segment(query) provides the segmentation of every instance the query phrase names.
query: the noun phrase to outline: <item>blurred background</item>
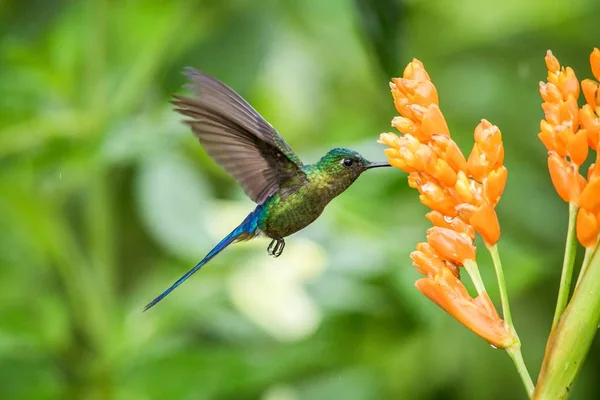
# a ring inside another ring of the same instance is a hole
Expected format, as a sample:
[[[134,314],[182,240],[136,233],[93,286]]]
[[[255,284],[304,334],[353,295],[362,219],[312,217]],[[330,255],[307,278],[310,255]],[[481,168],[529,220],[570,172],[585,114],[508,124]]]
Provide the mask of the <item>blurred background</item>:
[[[330,147],[351,147],[373,160],[384,160],[383,146],[376,143],[380,132],[389,131],[394,109],[387,83],[414,57],[423,61],[440,93],[441,106],[452,133],[466,154],[471,150],[473,129],[483,117],[498,125],[503,133],[510,181],[498,209],[503,233],[500,245],[516,325],[522,340],[525,359],[536,380],[556,300],[568,209],[551,188],[544,149],[536,136],[542,114],[537,83],[545,78],[544,54],[549,48],[582,79],[590,76],[589,53],[599,44],[600,3],[593,0],[481,2],[477,0],[424,1],[310,0],[288,2],[237,0],[89,0],[85,1],[1,0],[0,5],[0,384],[1,399],[246,399],[279,400],[330,399],[525,399],[519,378],[505,352],[495,350],[436,307],[412,286],[419,277],[408,256],[428,228],[424,208],[400,170],[378,170],[364,175],[310,227],[288,239],[285,253],[276,260],[266,255],[267,239],[232,246],[147,314],[142,307],[198,261],[254,207],[234,181],[210,160],[169,104],[171,93],[183,93],[182,66],[194,66],[230,84],[279,130],[306,163],[316,162]],[[597,340],[571,394],[574,399],[599,399],[600,344]],[[500,305],[491,262],[480,245],[479,264],[493,300]]]

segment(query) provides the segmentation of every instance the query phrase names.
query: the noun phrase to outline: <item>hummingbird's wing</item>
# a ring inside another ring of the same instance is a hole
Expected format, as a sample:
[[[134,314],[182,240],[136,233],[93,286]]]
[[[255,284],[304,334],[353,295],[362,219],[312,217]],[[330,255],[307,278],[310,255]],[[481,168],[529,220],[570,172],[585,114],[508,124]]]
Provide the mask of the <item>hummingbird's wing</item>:
[[[191,118],[185,121],[190,127],[208,153],[217,162],[240,183],[246,193],[251,199],[259,204],[279,189],[288,189],[301,185],[307,181],[306,176],[302,169],[302,162],[283,138],[269,123],[240,96],[233,90],[221,82],[193,68],[186,68],[184,75],[193,82],[185,86],[198,94],[198,98],[190,98],[175,96],[176,111]]]

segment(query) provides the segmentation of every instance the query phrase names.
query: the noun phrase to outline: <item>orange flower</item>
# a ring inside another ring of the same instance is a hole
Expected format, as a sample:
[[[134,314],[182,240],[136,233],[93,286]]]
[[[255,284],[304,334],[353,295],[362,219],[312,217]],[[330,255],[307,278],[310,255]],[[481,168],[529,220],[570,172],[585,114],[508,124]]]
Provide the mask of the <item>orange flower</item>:
[[[463,235],[451,229],[439,227],[432,227],[427,232],[427,241],[440,257],[457,265],[463,265],[466,260],[475,260],[475,253],[476,251],[471,238],[467,235]]]
[[[418,271],[427,277],[418,280],[415,287],[468,328],[495,346],[504,348],[512,345],[518,341],[502,321],[486,293],[475,263],[476,249],[473,244],[476,230],[482,237],[488,246],[495,244],[500,239],[500,229],[494,208],[498,202],[506,185],[507,171],[503,165],[504,151],[500,129],[483,119],[474,131],[475,144],[467,160],[451,136],[440,108],[437,91],[421,62],[414,59],[406,68],[402,78],[393,78],[390,86],[396,108],[401,116],[392,119],[392,125],[403,134],[383,133],[378,141],[388,146],[385,152],[390,164],[408,173],[409,186],[418,190],[420,201],[432,210],[426,216],[434,226],[427,231],[427,242],[418,244],[415,252],[411,253],[411,258]],[[470,296],[460,280],[460,267],[465,265],[480,295],[474,299]]]
[[[582,245],[589,248],[597,246],[600,230],[600,173],[592,164],[587,173],[587,180],[580,174],[579,169],[586,160],[590,149],[598,154],[600,138],[600,85],[594,80],[586,79],[581,82],[581,89],[587,103],[579,110],[577,103],[579,92],[579,83],[572,69],[568,67],[562,69],[559,62],[549,50],[545,58],[548,71],[548,83],[540,82],[540,93],[544,102],[542,106],[545,116],[540,125],[539,138],[548,150],[548,166],[552,182],[558,194],[564,201],[573,203],[579,206],[576,222],[576,230],[578,239]],[[600,79],[600,51],[596,47],[590,56],[590,61],[592,72],[596,79]]]
[[[540,132],[538,136],[547,149],[549,157],[548,162],[549,170],[554,187],[561,198],[567,202],[578,202],[580,191],[579,167],[584,163],[588,155],[588,132],[584,129],[579,129],[581,113],[578,108],[577,101],[579,94],[579,83],[571,67],[561,68],[559,61],[549,50],[546,56],[546,63],[548,70],[548,83],[540,82],[540,93],[544,102],[542,106],[545,116],[540,125]],[[589,83],[584,88],[584,94],[589,97],[592,89]],[[590,114],[584,116],[591,122]]]
[[[420,142],[427,143],[432,134],[440,134],[449,135],[449,131],[444,118],[439,108],[439,103],[437,91],[420,61],[415,59],[404,69],[403,78],[393,78],[390,87],[396,108],[403,117],[397,117],[392,120],[392,125],[401,132],[415,136]]]
[[[593,248],[598,244],[600,232],[600,168],[594,168],[600,160],[600,154],[597,154],[597,163],[591,166],[588,178],[588,183],[582,191],[580,198],[580,207],[577,218],[576,229],[578,239],[584,247]]]
[[[594,48],[594,49],[590,56],[590,61],[592,72],[597,81],[600,81],[600,51],[598,48]]]
[[[485,291],[475,298],[471,297],[460,280],[447,269],[441,269],[440,273],[434,277],[422,278],[415,283],[416,288],[454,318],[476,334],[497,348],[508,348],[518,341],[507,327],[496,311],[488,295]]]

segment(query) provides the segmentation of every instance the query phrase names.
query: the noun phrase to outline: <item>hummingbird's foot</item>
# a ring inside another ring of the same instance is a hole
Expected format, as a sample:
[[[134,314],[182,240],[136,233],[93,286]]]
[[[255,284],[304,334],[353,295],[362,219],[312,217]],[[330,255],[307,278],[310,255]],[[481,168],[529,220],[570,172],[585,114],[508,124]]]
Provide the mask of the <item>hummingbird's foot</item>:
[[[277,238],[272,240],[268,247],[267,251],[269,255],[273,256],[275,258],[279,257],[283,252],[285,246],[285,242],[283,238]]]

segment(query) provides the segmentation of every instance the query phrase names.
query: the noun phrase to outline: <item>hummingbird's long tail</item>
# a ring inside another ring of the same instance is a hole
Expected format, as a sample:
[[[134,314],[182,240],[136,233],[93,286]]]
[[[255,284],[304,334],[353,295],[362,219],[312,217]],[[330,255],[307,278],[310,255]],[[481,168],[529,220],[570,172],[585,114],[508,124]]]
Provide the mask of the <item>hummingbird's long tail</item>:
[[[257,206],[257,209],[248,215],[246,219],[242,223],[223,239],[197,264],[190,270],[180,278],[171,286],[144,307],[144,311],[146,311],[154,306],[169,294],[214,257],[233,242],[237,240],[250,238],[256,236],[257,225],[261,210]]]

